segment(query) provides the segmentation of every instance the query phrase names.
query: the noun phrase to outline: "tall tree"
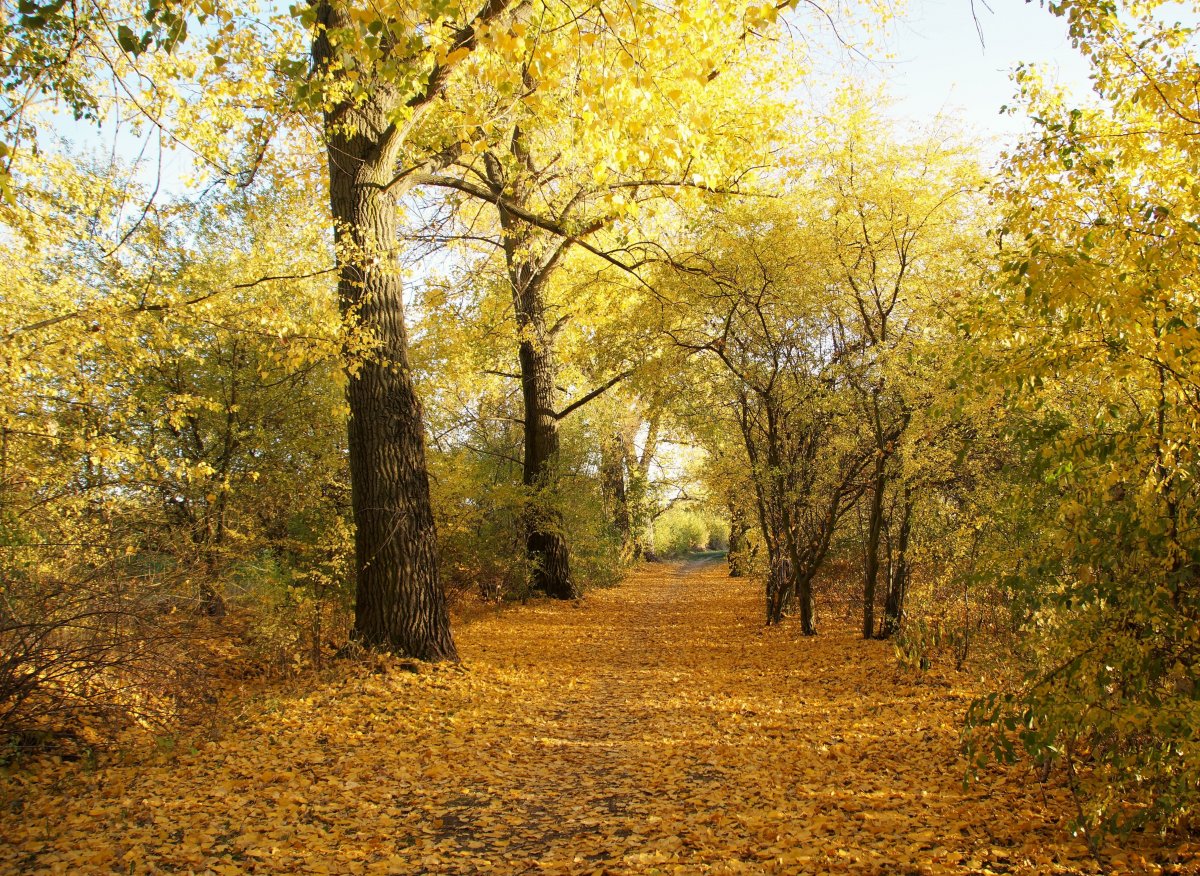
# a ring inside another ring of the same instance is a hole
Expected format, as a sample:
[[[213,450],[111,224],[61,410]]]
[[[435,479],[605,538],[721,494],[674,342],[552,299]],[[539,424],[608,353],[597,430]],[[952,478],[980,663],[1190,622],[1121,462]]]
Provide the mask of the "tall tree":
[[[824,192],[829,208],[815,223],[832,243],[831,259],[822,267],[830,290],[839,302],[832,327],[844,356],[848,386],[857,396],[862,430],[870,436],[874,455],[869,480],[864,557],[862,632],[865,638],[890,636],[898,629],[907,583],[914,491],[903,465],[903,440],[916,406],[928,404],[933,385],[925,353],[935,336],[949,344],[943,299],[969,272],[976,227],[965,216],[979,208],[970,199],[980,186],[980,176],[969,154],[942,129],[905,136],[860,113],[852,115],[844,138],[829,144],[808,170],[812,192]],[[884,617],[875,623],[881,571],[884,576]],[[896,484],[903,497],[889,495]]]
[[[560,408],[557,401],[559,379],[556,346],[567,317],[552,318],[557,279],[575,256],[590,259],[601,268],[632,273],[656,255],[657,216],[714,189],[733,193],[757,163],[767,163],[767,142],[780,114],[778,104],[763,99],[750,114],[740,102],[747,80],[719,74],[734,72],[761,81],[772,67],[765,47],[746,44],[741,24],[671,30],[673,18],[643,11],[665,30],[656,38],[638,44],[597,33],[587,54],[555,53],[564,38],[544,35],[542,49],[560,58],[553,82],[528,63],[522,69],[522,85],[538,99],[510,114],[514,119],[498,142],[459,155],[440,172],[415,174],[414,181],[487,203],[495,211],[491,225],[480,228],[475,209],[469,213],[472,235],[489,235],[502,256],[517,332],[517,356],[524,408],[523,482],[531,497],[527,525],[527,552],[534,589],[558,598],[571,598],[579,593],[571,578],[568,539],[552,500],[561,420],[627,377],[630,368],[614,368],[611,375]],[[497,106],[504,101],[487,82],[462,81],[453,99]],[[700,149],[692,123],[704,117],[704,149]],[[652,135],[658,144],[654,151],[630,145]],[[597,139],[592,134],[599,120],[609,129],[609,136]],[[628,144],[613,146],[611,133],[628,134]],[[610,83],[603,102],[597,101],[598,82]],[[704,88],[696,87],[698,77],[711,80]]]
[[[351,366],[347,393],[350,411],[349,456],[356,536],[355,638],[363,644],[429,660],[457,659],[445,599],[438,575],[437,545],[426,466],[422,410],[410,373],[402,281],[396,261],[398,224],[396,199],[409,184],[400,162],[412,153],[407,137],[434,105],[454,67],[476,47],[479,30],[508,10],[506,0],[492,0],[453,27],[438,59],[427,69],[419,69],[415,88],[395,76],[413,47],[409,23],[400,18],[376,19],[374,54],[361,68],[355,55],[337,51],[344,42],[360,36],[351,5],[325,1],[316,5],[312,48],[315,76],[326,88],[324,113],[331,207],[339,269],[338,294],[341,310],[367,338],[364,354]],[[424,159],[422,166],[442,160],[436,155]]]
[[[733,426],[740,434],[753,488],[759,527],[768,560],[765,609],[767,624],[779,623],[788,609],[797,605],[804,635],[816,634],[814,579],[827,556],[840,521],[866,491],[865,472],[873,456],[870,445],[856,432],[853,408],[838,390],[844,379],[843,362],[847,354],[831,331],[833,300],[811,264],[829,257],[830,241],[804,223],[793,201],[743,208],[723,214],[699,249],[706,255],[694,259],[674,289],[677,297],[676,325],[666,329],[682,348],[714,359],[722,376]]]

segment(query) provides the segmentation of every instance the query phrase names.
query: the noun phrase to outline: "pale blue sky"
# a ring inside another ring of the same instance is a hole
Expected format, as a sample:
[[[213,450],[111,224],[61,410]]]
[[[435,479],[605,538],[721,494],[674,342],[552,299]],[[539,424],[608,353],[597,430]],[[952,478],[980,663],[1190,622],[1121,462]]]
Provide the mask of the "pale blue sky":
[[[1000,116],[1001,106],[1011,103],[1016,90],[1009,73],[1021,62],[1035,63],[1050,77],[1082,96],[1090,90],[1087,66],[1068,41],[1065,22],[1037,4],[1016,0],[991,0],[990,8],[977,0],[974,10],[983,39],[982,46],[970,0],[911,0],[908,10],[893,24],[889,45],[895,60],[879,65],[899,103],[895,114],[915,119],[927,118],[942,111],[983,135],[995,135],[1007,141],[1028,126],[1021,116]]]

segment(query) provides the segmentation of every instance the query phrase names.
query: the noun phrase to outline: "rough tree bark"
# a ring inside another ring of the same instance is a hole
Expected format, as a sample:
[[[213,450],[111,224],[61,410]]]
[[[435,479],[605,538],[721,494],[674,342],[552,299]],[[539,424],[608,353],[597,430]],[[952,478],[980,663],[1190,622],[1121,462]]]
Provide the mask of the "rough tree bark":
[[[349,446],[352,504],[356,529],[356,581],[354,637],[360,644],[426,660],[457,660],[444,595],[439,578],[437,545],[426,466],[422,409],[410,375],[401,278],[396,263],[397,207],[386,188],[395,176],[402,140],[394,121],[402,103],[397,90],[379,80],[364,99],[338,102],[326,109],[325,122],[331,206],[338,260],[338,295],[342,314],[372,336],[371,350],[348,374]],[[333,54],[325,29],[346,26],[345,10],[337,4],[322,3],[317,7],[319,28],[312,44],[316,69],[329,70]]]
[[[554,411],[555,371],[552,347],[543,344],[546,326],[540,307],[532,307],[523,314],[518,310],[518,324],[524,338],[527,329],[531,330],[533,339],[525,337],[521,342],[519,354],[525,415],[524,434],[523,482],[532,492],[531,508],[526,518],[526,547],[531,569],[531,584],[534,589],[554,598],[572,600],[580,595],[570,573],[569,552],[560,513],[553,506],[550,493],[559,452],[558,421]]]
[[[525,520],[527,555],[533,589],[556,599],[576,599],[580,594],[570,572],[569,551],[561,516],[553,505],[551,493],[559,454],[558,416],[555,405],[557,375],[553,333],[547,323],[547,308],[544,290],[546,280],[566,242],[559,242],[551,252],[551,258],[544,262],[532,251],[535,229],[512,214],[507,203],[524,204],[534,174],[519,126],[512,133],[510,152],[521,168],[511,176],[492,153],[486,154],[484,163],[488,185],[495,198],[503,234],[502,243],[520,341],[518,353],[524,413],[523,485],[530,490],[530,504]]]
[[[727,556],[730,577],[743,577],[749,573],[752,556],[752,551],[748,536],[751,527],[744,509],[736,499],[730,498],[728,504],[730,527],[729,545]]]

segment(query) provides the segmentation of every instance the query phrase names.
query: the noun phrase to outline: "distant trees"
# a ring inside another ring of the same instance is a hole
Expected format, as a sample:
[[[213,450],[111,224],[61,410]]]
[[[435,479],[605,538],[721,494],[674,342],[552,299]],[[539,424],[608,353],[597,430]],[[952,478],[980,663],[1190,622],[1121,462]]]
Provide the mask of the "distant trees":
[[[614,530],[620,538],[622,558],[628,563],[653,558],[653,544],[648,541],[653,524],[654,497],[652,493],[651,467],[658,449],[662,411],[653,409],[648,412],[648,419],[643,418],[640,403],[621,404],[619,400],[604,413],[611,417],[609,433],[601,438],[601,475],[606,504]]]
[[[692,257],[676,275],[677,324],[667,329],[680,347],[715,363],[727,428],[739,435],[753,490],[753,505],[767,561],[766,619],[775,624],[794,605],[804,634],[816,633],[814,582],[848,513],[867,502],[863,594],[863,636],[893,635],[898,629],[911,568],[910,553],[920,483],[906,468],[904,437],[915,406],[929,404],[930,394],[946,386],[932,365],[937,342],[952,344],[953,329],[937,309],[964,280],[972,230],[965,201],[977,173],[952,147],[923,140],[886,148],[877,124],[860,118],[814,157],[787,200],[714,214]],[[876,605],[883,601],[883,622],[876,623]]]

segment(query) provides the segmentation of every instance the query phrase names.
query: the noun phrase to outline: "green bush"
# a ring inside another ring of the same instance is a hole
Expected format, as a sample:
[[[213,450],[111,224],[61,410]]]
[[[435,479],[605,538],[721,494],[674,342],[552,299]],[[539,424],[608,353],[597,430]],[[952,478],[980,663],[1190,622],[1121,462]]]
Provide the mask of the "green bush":
[[[680,557],[692,552],[714,550],[726,550],[728,546],[729,528],[727,521],[705,510],[676,506],[663,513],[654,523],[655,549],[660,556],[667,558]]]

